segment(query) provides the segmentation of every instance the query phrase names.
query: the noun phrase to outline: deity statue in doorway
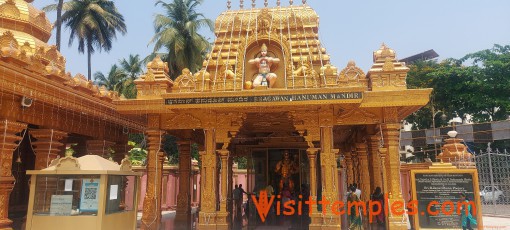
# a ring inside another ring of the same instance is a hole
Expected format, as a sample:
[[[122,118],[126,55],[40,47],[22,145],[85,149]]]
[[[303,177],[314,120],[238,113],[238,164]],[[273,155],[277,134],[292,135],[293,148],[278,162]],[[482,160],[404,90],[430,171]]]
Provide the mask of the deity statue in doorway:
[[[299,168],[298,163],[297,163],[292,159],[290,157],[288,150],[285,150],[283,154],[283,159],[279,161],[276,165],[275,170],[276,173],[281,175],[281,178],[279,184],[279,192],[282,192],[285,184],[290,191],[294,191],[294,182],[292,178],[292,175],[296,174],[299,172]]]
[[[277,75],[275,73],[271,73],[271,67],[272,65],[280,62],[280,59],[267,56],[268,49],[267,48],[266,44],[263,44],[261,48],[261,56],[254,59],[249,60],[248,63],[251,64],[255,64],[258,68],[259,71],[257,76],[256,77],[253,82],[253,86],[269,86],[269,88],[272,88],[276,82]]]

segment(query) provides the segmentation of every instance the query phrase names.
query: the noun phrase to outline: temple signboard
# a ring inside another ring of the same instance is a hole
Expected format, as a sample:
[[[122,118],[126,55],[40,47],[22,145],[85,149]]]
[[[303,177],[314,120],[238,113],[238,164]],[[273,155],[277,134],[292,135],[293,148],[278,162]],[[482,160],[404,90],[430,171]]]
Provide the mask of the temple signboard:
[[[478,192],[478,180],[476,174],[476,170],[468,169],[445,169],[443,170],[433,169],[427,170],[411,170],[411,177],[413,200],[417,200],[417,209],[414,218],[415,229],[443,229],[460,228],[461,224],[461,219],[458,212],[458,208],[460,200],[460,194],[466,194],[468,198],[476,204],[476,211],[474,216],[479,220],[480,216],[480,206]]]
[[[363,92],[342,92],[340,93],[330,93],[308,94],[300,94],[278,95],[247,96],[218,97],[201,97],[179,98],[169,98],[165,99],[165,105],[190,105],[213,104],[221,104],[244,103],[284,102],[310,102],[315,101],[338,100],[349,100],[362,99]]]

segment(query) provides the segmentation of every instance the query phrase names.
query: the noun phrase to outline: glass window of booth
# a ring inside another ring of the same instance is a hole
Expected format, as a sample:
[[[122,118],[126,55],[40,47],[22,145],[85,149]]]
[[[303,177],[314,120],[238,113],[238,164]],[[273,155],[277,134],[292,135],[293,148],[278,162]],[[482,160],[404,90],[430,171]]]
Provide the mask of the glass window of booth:
[[[36,215],[62,216],[79,215],[97,215],[97,211],[99,202],[100,186],[100,175],[47,175],[37,175],[34,201],[33,214]]]
[[[135,191],[136,187],[137,177],[133,176],[113,175],[109,175],[108,180],[106,208],[106,214],[110,214],[134,210],[134,204],[136,196]]]

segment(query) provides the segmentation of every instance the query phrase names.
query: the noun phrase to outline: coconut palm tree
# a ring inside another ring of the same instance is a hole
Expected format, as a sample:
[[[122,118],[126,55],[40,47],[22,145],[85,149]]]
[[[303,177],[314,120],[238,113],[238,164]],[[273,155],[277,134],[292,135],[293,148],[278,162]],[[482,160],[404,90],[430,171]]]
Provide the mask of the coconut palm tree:
[[[104,73],[98,71],[94,75],[95,82],[94,83],[100,86],[105,86],[107,90],[119,92],[117,93],[122,94],[123,94],[125,82],[128,77],[128,75],[120,68],[115,64],[113,64],[107,76],[103,74]]]
[[[61,44],[61,35],[62,15],[62,11],[64,7],[64,0],[58,0],[58,3],[49,5],[43,8],[44,11],[57,11],[56,22],[55,20],[56,36],[56,42],[57,50],[61,51],[60,50]]]
[[[157,53],[161,49],[165,49],[167,55],[161,55],[169,64],[170,74],[173,78],[177,77],[181,70],[188,67],[193,72],[199,70],[202,64],[203,59],[203,55],[210,47],[210,43],[201,35],[196,32],[203,27],[209,28],[212,31],[214,27],[213,23],[210,19],[206,19],[203,14],[196,11],[197,6],[202,4],[203,0],[173,0],[169,3],[159,0],[155,5],[161,5],[166,13],[162,14],[157,14],[154,20],[154,24],[156,32],[150,42],[155,44],[154,53]]]
[[[119,61],[119,63],[121,67],[129,76],[132,80],[135,80],[139,74],[140,75],[142,72],[142,62],[140,59],[139,55],[134,55],[130,54],[128,58],[123,58],[123,59]]]
[[[133,81],[143,72],[142,66],[142,62],[140,59],[139,55],[134,55],[130,54],[130,55],[127,59],[125,58],[119,61],[120,66],[125,73],[129,76],[125,79],[124,83],[124,87],[123,94],[126,98],[131,99],[136,98],[137,93],[136,86]]]
[[[78,51],[84,53],[87,49],[88,65],[88,79],[91,80],[91,55],[95,52],[96,48],[100,50],[110,51],[112,47],[112,40],[116,38],[116,31],[125,34],[127,31],[124,21],[124,17],[120,14],[112,1],[106,0],[73,0],[64,4],[64,9],[65,13],[62,16],[62,21],[71,31],[69,42],[70,46],[76,38],[78,41]]]

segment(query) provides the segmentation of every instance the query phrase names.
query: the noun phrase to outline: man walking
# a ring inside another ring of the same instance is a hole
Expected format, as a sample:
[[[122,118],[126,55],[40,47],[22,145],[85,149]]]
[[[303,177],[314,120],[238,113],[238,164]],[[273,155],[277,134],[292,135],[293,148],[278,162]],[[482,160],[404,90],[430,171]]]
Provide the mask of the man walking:
[[[234,221],[237,221],[238,217],[239,217],[241,212],[240,208],[238,204],[240,203],[242,193],[241,192],[241,191],[236,183],[234,190],[233,191],[234,209]]]

